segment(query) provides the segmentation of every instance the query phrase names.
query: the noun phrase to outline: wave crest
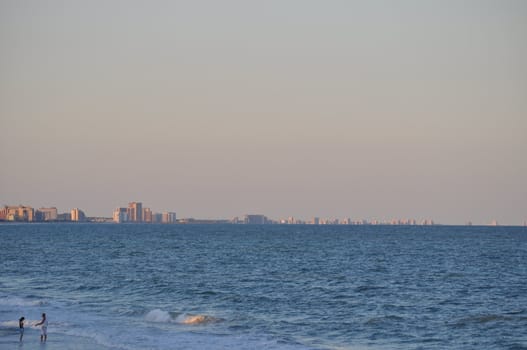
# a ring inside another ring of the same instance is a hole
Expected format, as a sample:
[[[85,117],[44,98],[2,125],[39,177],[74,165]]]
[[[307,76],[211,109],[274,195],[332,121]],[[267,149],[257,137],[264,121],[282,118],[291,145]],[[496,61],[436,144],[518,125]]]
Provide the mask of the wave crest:
[[[46,301],[42,300],[30,300],[17,297],[2,297],[4,298],[0,298],[0,305],[14,306],[19,307],[41,306],[43,306],[48,304]]]
[[[149,322],[160,323],[164,323],[171,322],[172,320],[170,313],[159,309],[155,309],[150,311],[145,315],[145,320]]]
[[[175,323],[189,325],[193,325],[211,323],[220,321],[220,319],[208,315],[204,315],[196,314],[198,315],[184,313],[178,315],[159,309],[155,309],[148,312],[144,317],[146,321],[156,323]]]

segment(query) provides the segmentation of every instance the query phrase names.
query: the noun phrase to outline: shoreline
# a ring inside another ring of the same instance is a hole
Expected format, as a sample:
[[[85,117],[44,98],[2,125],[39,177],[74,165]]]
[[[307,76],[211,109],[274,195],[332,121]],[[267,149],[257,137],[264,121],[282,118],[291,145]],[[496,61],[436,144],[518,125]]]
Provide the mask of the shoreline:
[[[65,221],[35,221],[31,222],[23,221],[4,221],[0,220],[0,225],[12,226],[21,225],[37,225],[41,224],[46,225],[102,225],[135,226],[143,225],[148,226],[189,226],[187,225],[204,226],[218,225],[225,226],[297,226],[320,227],[430,227],[439,227],[494,228],[527,228],[527,225],[521,224],[501,224],[497,225],[483,224],[451,224],[435,223],[430,225],[418,224],[414,225],[408,224],[370,224],[317,224],[303,223],[297,224],[279,223],[257,224],[250,224],[226,222],[228,220],[197,220],[189,222],[163,223],[153,223],[145,222],[135,223],[133,222],[119,223],[108,221],[93,221],[87,222]]]

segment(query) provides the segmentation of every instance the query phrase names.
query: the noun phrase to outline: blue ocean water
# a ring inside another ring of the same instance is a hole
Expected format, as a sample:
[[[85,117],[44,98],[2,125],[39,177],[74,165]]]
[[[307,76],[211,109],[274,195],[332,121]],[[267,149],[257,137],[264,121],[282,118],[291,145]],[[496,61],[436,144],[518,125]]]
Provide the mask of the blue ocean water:
[[[48,314],[51,349],[71,349],[76,341],[96,345],[102,349],[488,349],[527,349],[527,229],[522,227],[382,226],[213,225],[11,224],[2,224],[0,228],[0,349],[12,349],[17,340],[17,320],[23,314],[28,320],[28,337],[38,339],[38,331],[31,326],[44,311]]]

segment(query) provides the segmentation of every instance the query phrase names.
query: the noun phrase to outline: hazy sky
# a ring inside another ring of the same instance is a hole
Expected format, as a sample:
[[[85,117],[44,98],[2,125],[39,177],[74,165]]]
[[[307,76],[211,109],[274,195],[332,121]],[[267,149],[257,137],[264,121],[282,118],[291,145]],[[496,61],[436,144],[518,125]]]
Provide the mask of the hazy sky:
[[[111,216],[113,208],[138,200],[155,211],[176,210],[178,217],[225,218],[258,212],[274,218],[349,217],[355,219],[430,218],[443,223],[487,223],[496,218],[500,223],[521,224],[527,219],[527,0],[463,1],[286,1],[0,1],[0,205],[57,206],[62,213],[78,206],[89,215]]]

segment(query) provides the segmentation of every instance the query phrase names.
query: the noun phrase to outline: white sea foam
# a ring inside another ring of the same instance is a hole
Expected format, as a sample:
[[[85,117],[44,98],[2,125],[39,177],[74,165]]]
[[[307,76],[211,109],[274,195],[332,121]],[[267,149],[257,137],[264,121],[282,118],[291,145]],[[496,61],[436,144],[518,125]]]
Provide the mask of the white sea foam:
[[[135,347],[128,346],[123,344],[118,341],[113,341],[111,336],[108,336],[98,332],[91,330],[69,329],[62,332],[69,336],[80,337],[90,339],[96,343],[105,347],[113,349],[130,350],[135,350]]]
[[[98,344],[112,349],[127,350],[152,349],[200,349],[221,350],[244,349],[294,350],[306,350],[304,346],[280,344],[273,340],[265,338],[255,338],[246,336],[224,337],[175,331],[171,332],[165,332],[162,337],[144,330],[140,335],[134,333],[137,329],[130,333],[125,330],[116,333],[116,329],[101,329],[97,330],[91,329],[70,329],[63,332],[65,334],[70,336],[87,338]]]
[[[172,322],[172,318],[170,314],[166,311],[164,311],[159,309],[155,309],[150,311],[145,315],[145,320],[149,322],[161,323],[165,323]]]
[[[246,337],[238,335],[219,337],[208,334],[198,334],[188,331],[188,327],[222,320],[209,315],[171,312],[160,309],[154,309],[143,315],[143,319],[151,325],[147,327],[137,322],[136,317],[109,317],[94,313],[75,310],[59,302],[53,302],[54,308],[50,312],[53,321],[50,325],[50,338],[69,343],[62,343],[64,349],[71,348],[87,349],[94,348],[104,348],[120,350],[159,349],[186,349],[201,348],[214,350],[247,349],[294,350],[305,349],[302,347],[280,344],[266,337]],[[13,308],[8,317],[0,322],[0,328],[6,328],[15,331],[18,327],[19,310]],[[33,325],[41,320],[29,318],[25,323],[26,328],[35,332],[40,328]],[[160,328],[150,326],[157,323]],[[67,338],[62,338],[58,336],[63,335]],[[31,316],[28,312],[27,316]]]
[[[207,315],[202,315],[198,314],[196,315],[183,313],[174,318],[169,312],[159,309],[155,309],[148,312],[144,317],[146,321],[156,323],[175,323],[189,325],[205,324],[207,323],[218,322],[220,319]]]

